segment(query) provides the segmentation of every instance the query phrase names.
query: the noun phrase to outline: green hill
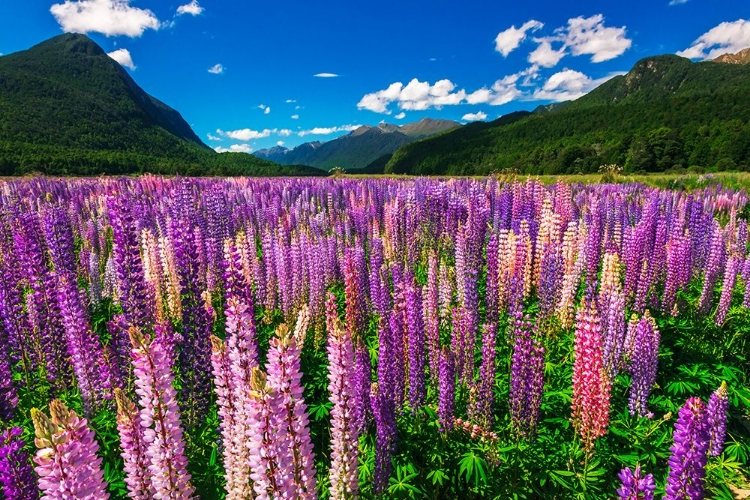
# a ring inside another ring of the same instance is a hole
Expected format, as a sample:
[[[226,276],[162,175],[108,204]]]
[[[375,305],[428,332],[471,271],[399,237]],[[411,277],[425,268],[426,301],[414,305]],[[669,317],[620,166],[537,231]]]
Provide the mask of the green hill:
[[[34,171],[50,174],[121,174],[145,172],[192,174],[249,175],[300,174],[317,172],[305,167],[284,167],[247,155],[216,153],[202,142],[178,112],[143,91],[120,65],[112,59],[95,43],[84,35],[64,34],[53,38],[24,51],[0,57],[0,175],[19,175]]]
[[[652,172],[696,166],[721,170],[750,168],[750,65],[709,62],[694,63],[684,58],[669,55],[647,58],[638,62],[628,74],[614,78],[575,101],[552,106],[541,107],[531,114],[512,114],[486,124],[471,124],[454,131],[403,146],[393,156],[386,166],[386,173],[468,175],[511,169],[534,174],[563,174],[596,172],[601,165],[616,163],[633,172]]]

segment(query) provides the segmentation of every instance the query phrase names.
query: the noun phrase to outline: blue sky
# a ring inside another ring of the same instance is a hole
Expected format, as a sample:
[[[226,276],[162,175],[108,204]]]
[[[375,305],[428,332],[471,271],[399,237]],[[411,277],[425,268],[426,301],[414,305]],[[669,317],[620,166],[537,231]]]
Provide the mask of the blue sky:
[[[578,97],[614,75],[627,71],[639,58],[660,53],[679,53],[698,60],[750,47],[750,3],[746,0],[639,0],[627,2],[538,0],[522,2],[474,1],[469,2],[390,0],[378,2],[327,1],[165,0],[8,0],[0,2],[0,53],[10,53],[27,48],[64,31],[85,32],[126,67],[145,90],[180,111],[207,144],[227,150],[248,151],[282,144],[288,147],[312,140],[329,140],[359,124],[406,123],[429,117],[468,121],[477,119],[492,120],[517,109],[532,109],[538,105]]]

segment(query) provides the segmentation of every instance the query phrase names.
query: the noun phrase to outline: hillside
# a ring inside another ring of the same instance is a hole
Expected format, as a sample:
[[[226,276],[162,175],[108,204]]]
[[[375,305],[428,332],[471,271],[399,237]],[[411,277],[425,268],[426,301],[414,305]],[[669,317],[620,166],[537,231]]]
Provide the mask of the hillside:
[[[400,126],[382,123],[377,126],[363,126],[345,135],[330,141],[305,143],[292,149],[281,147],[260,150],[254,153],[258,157],[286,165],[307,165],[326,170],[337,166],[349,170],[361,169],[375,161],[390,155],[402,146],[414,141],[459,127],[459,123],[454,121],[425,118],[417,122]]]
[[[720,169],[747,169],[750,164],[750,102],[746,97],[750,91],[750,65],[709,62],[694,63],[678,56],[667,55],[647,58],[640,61],[625,75],[616,77],[575,101],[559,105],[540,107],[532,114],[508,116],[487,124],[475,124],[428,139],[405,145],[394,154],[386,167],[387,173],[432,174],[484,174],[510,168],[532,174],[579,173],[594,172],[603,164],[617,163],[632,172],[652,172],[694,166]]]
[[[254,175],[256,169],[266,175],[277,170],[281,173],[303,173],[309,169],[284,168],[249,156],[219,155],[202,142],[178,112],[142,90],[123,68],[106,54],[101,47],[84,35],[64,34],[41,43],[27,50],[0,57],[0,175],[18,175],[34,171],[52,174],[119,174],[150,171],[154,172],[191,174],[240,173]]]

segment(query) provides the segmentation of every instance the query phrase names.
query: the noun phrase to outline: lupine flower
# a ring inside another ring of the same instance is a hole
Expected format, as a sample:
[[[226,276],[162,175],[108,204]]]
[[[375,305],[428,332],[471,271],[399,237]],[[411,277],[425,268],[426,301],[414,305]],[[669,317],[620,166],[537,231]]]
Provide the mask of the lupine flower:
[[[631,415],[650,416],[647,406],[648,398],[655,383],[658,370],[658,356],[660,341],[660,335],[654,320],[646,310],[643,317],[632,330],[632,345],[630,349],[630,365],[629,369],[632,379],[629,400],[629,407]]]
[[[329,398],[333,405],[331,412],[331,446],[330,493],[332,499],[356,498],[358,489],[358,442],[359,434],[352,419],[352,411],[355,403],[352,385],[352,377],[354,366],[354,349],[351,338],[338,319],[334,296],[329,294],[327,305],[327,318],[329,337],[328,349],[329,371]]]
[[[728,390],[726,382],[722,382],[721,386],[711,395],[706,410],[706,415],[708,420],[710,440],[709,447],[709,455],[716,456],[720,455],[724,448],[724,442],[726,433],[727,415],[728,407],[729,403],[728,398]]]
[[[476,389],[476,399],[475,404],[470,407],[470,416],[481,423],[484,428],[492,427],[493,419],[495,374],[496,368],[496,347],[497,325],[493,323],[484,325],[482,337],[482,359],[479,377]]]
[[[54,400],[50,405],[51,419],[38,409],[32,409],[31,413],[36,433],[35,443],[38,450],[33,460],[37,465],[36,472],[39,477],[38,484],[46,499],[51,500],[79,499],[84,500],[105,500],[109,498],[101,467],[102,459],[97,457],[98,445],[93,431],[88,428],[86,419],[80,418],[74,411],[70,410],[59,400]]]
[[[622,500],[654,500],[655,481],[652,474],[643,475],[639,465],[636,465],[634,473],[630,468],[623,468],[618,475],[622,483],[621,486],[616,492]]]
[[[141,424],[139,412],[136,406],[125,394],[120,388],[115,388],[115,398],[117,405],[117,426],[120,439],[121,455],[124,462],[125,482],[128,488],[130,498],[134,500],[148,500],[154,497],[155,493],[148,473],[150,460],[147,454],[147,444],[144,439],[144,429]]]
[[[672,453],[668,461],[670,470],[665,489],[665,500],[683,500],[702,499],[704,495],[704,487],[705,467],[707,463],[710,439],[709,424],[706,417],[706,406],[700,398],[694,397],[689,399],[679,411],[673,438],[674,444],[670,449]]]
[[[596,439],[606,434],[609,421],[610,383],[603,365],[601,331],[599,316],[594,301],[589,298],[585,298],[578,312],[575,339],[575,357],[573,373],[573,382],[572,415],[574,424],[586,449],[591,450]]]
[[[360,434],[364,434],[372,418],[371,385],[372,387],[372,368],[369,351],[360,337],[357,342],[355,350],[355,365],[354,372],[353,387],[355,402],[355,410],[354,420]]]
[[[25,443],[21,437],[23,430],[17,426],[4,430],[0,439],[0,484],[1,490],[6,500],[37,500],[39,497],[36,479],[33,472],[28,455],[24,450]]]
[[[438,415],[441,432],[446,432],[452,429],[455,404],[455,392],[456,376],[454,356],[452,351],[446,346],[442,350],[440,358],[439,369],[439,396]]]
[[[516,310],[511,317],[509,326],[512,326],[514,347],[511,362],[509,402],[512,426],[515,435],[520,438],[530,438],[534,436],[539,418],[543,394],[544,376],[544,349],[538,337],[533,333],[533,326],[528,316],[523,316],[520,311]]]
[[[133,348],[132,352],[136,390],[141,408],[140,415],[141,425],[144,429],[144,441],[148,444],[146,453],[150,461],[148,469],[157,498],[173,498],[186,499],[193,498],[194,490],[190,484],[190,475],[187,471],[187,460],[184,454],[185,447],[179,409],[176,402],[177,395],[173,385],[173,377],[171,367],[173,359],[163,344],[163,339],[159,337],[150,342],[136,328],[131,328],[129,332]]]
[[[717,325],[721,326],[724,322],[730,306],[737,275],[740,269],[741,261],[734,256],[730,256],[727,261],[722,284],[722,290],[718,307],[714,320]]]

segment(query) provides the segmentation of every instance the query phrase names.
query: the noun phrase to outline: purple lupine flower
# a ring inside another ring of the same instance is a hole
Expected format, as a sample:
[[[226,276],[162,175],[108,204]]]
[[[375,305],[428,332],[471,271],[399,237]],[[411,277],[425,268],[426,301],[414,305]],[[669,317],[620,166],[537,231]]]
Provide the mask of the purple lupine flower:
[[[727,417],[727,413],[729,404],[728,397],[728,388],[726,382],[722,382],[721,386],[717,390],[713,392],[709,400],[706,410],[706,415],[708,420],[710,440],[709,447],[709,456],[719,456],[723,450],[726,433]]]
[[[13,377],[13,373],[8,348],[8,341],[7,336],[2,328],[0,328],[0,419],[4,421],[9,421],[14,418],[18,402],[18,396]]]
[[[741,260],[734,256],[730,256],[727,261],[722,284],[722,290],[719,303],[714,320],[716,324],[720,326],[724,323],[728,311],[730,306],[735,285],[737,275],[742,264]]]
[[[355,362],[353,383],[353,387],[355,402],[355,413],[354,418],[355,424],[359,430],[360,435],[365,433],[372,417],[371,387],[372,385],[372,366],[368,349],[361,338],[358,338],[355,350]]]
[[[87,420],[79,417],[74,411],[70,410],[59,400],[53,400],[50,405],[51,419],[37,409],[32,409],[31,414],[36,434],[35,443],[38,449],[34,461],[37,465],[35,470],[39,478],[38,482],[39,488],[44,494],[43,498],[51,500],[77,499],[86,500],[105,500],[109,498],[101,467],[102,459],[97,454],[99,447],[94,433],[87,425]]]
[[[138,408],[125,394],[120,388],[115,388],[115,398],[117,405],[117,426],[120,439],[121,456],[124,462],[125,482],[128,488],[128,496],[134,500],[148,500],[154,497],[155,491],[152,485],[148,471],[150,462],[147,453],[147,444],[144,439],[144,429],[141,424]]]
[[[494,408],[494,392],[496,365],[496,347],[497,325],[493,323],[484,324],[482,336],[482,359],[480,369],[479,378],[477,382],[475,400],[474,404],[469,408],[470,416],[474,420],[478,421],[483,428],[488,429],[492,426],[493,422]]]
[[[444,346],[439,361],[439,396],[438,413],[439,425],[441,432],[447,432],[451,430],[453,426],[453,417],[455,405],[455,396],[456,374],[455,364],[453,352],[446,346]]]
[[[392,469],[392,456],[395,450],[395,442],[397,427],[395,402],[384,388],[385,383],[381,384],[374,383],[372,386],[371,395],[372,408],[376,431],[375,456],[375,463],[373,477],[373,491],[377,494],[382,494],[388,484]]]
[[[636,465],[634,473],[630,468],[623,468],[618,475],[621,481],[621,486],[616,492],[622,500],[654,500],[655,481],[652,474],[643,475],[639,465]]]
[[[535,435],[540,413],[544,384],[544,349],[538,337],[533,333],[533,326],[528,316],[523,316],[520,311],[515,311],[510,319],[513,329],[513,339],[514,345],[511,364],[509,403],[513,432],[519,438],[529,439]]]
[[[287,450],[279,450],[281,455],[280,464],[282,475],[291,478],[295,498],[304,499],[314,499],[316,485],[313,448],[310,436],[308,411],[303,396],[304,389],[301,383],[302,375],[300,364],[301,349],[286,325],[280,325],[276,331],[277,336],[270,340],[267,366],[268,384],[278,392],[281,398],[281,424],[286,427]],[[305,317],[307,310],[301,310],[297,324],[307,324]]]
[[[184,453],[185,445],[177,400],[177,395],[173,385],[172,363],[173,357],[164,345],[164,339],[158,336],[151,343],[135,328],[131,327],[130,332],[136,390],[141,408],[140,415],[141,425],[144,429],[144,441],[148,444],[146,452],[150,462],[148,469],[154,490],[160,498],[177,498],[184,499],[193,498],[194,490],[190,484],[190,475],[187,471],[187,460]]]
[[[437,385],[438,376],[440,351],[439,353],[439,337],[440,333],[439,328],[439,299],[438,276],[438,262],[435,254],[431,253],[428,260],[427,284],[424,289],[423,294],[423,317],[428,348],[429,358],[430,380],[433,387]]]
[[[665,489],[665,500],[703,499],[704,495],[704,487],[705,467],[707,463],[710,438],[709,427],[706,417],[705,405],[700,398],[694,397],[688,399],[679,412],[673,437],[674,443],[670,449],[672,453],[668,461],[670,470]]]
[[[658,356],[660,341],[660,334],[655,322],[647,310],[643,317],[637,324],[633,330],[632,344],[630,348],[630,365],[629,369],[632,379],[629,400],[629,407],[631,415],[650,416],[648,409],[648,398],[655,383],[658,370]]]
[[[17,426],[4,430],[0,439],[0,484],[1,490],[6,500],[37,500],[39,497],[36,479],[30,463],[29,456],[24,450],[25,443],[21,437],[23,430]]]
[[[426,351],[424,326],[422,320],[421,308],[422,300],[419,288],[417,287],[412,274],[408,271],[405,310],[408,339],[407,345],[409,374],[408,379],[408,387],[409,405],[412,411],[416,412],[423,405],[425,396],[425,351]]]
[[[250,388],[247,401],[247,413],[250,418],[248,429],[248,441],[247,445],[250,449],[250,458],[249,462],[256,499],[265,500],[292,497],[295,491],[294,478],[290,475],[291,465],[288,455],[289,451],[289,442],[285,419],[285,412],[282,397],[277,390],[269,385],[266,374],[256,367],[252,371]]]
[[[724,268],[725,252],[725,246],[723,233],[718,223],[714,221],[714,227],[712,237],[710,243],[710,251],[705,266],[704,279],[702,291],[699,301],[699,311],[705,314],[710,309],[714,294],[714,288],[718,279]]]
[[[341,325],[335,303],[335,296],[329,292],[326,311],[329,336],[328,348],[329,372],[329,398],[333,405],[331,412],[331,442],[330,493],[332,499],[356,498],[358,489],[358,445],[359,433],[352,419],[352,411],[355,404],[352,383],[352,378],[354,367],[354,346],[346,329]]]

